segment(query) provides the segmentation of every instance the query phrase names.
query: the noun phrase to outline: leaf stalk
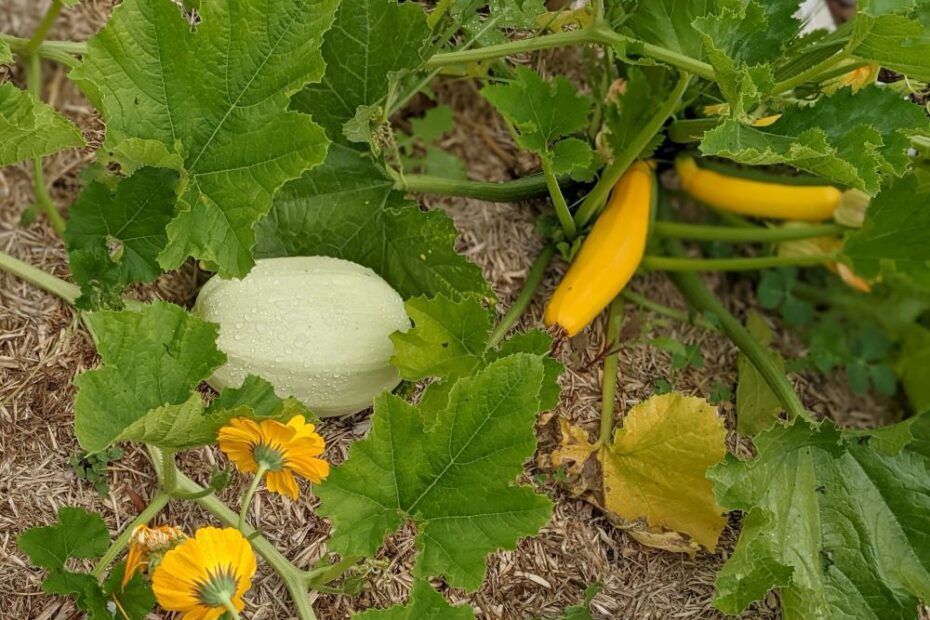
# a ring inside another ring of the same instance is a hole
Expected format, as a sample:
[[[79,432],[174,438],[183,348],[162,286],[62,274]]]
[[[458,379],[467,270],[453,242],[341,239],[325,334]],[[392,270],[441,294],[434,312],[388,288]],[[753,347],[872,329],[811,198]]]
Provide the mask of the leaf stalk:
[[[532,300],[553,257],[556,249],[554,245],[550,243],[541,251],[528,271],[523,288],[518,296],[492,333],[489,339],[489,347],[496,347],[503,339],[512,326],[518,321]]]
[[[604,359],[604,374],[603,378],[599,435],[597,446],[604,447],[610,444],[614,423],[614,404],[618,380],[619,360],[618,342],[623,322],[624,301],[622,297],[618,295],[612,302],[608,309],[606,334],[605,339],[605,350],[613,351]]]

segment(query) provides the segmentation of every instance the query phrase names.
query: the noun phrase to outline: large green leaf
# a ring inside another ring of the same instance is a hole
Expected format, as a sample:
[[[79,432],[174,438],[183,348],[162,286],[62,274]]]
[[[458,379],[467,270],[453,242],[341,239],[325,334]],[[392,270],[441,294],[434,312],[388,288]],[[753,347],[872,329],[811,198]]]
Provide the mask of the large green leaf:
[[[217,326],[194,317],[178,306],[156,301],[139,311],[100,311],[87,315],[86,319],[95,336],[103,364],[100,368],[84,372],[74,380],[79,389],[75,402],[75,432],[82,447],[89,452],[101,451],[118,439],[125,430],[152,410],[165,406],[181,405],[187,401],[195,387],[225,361],[225,355],[216,348]]]
[[[65,239],[67,243],[72,274],[81,287],[86,305],[96,306],[94,296],[116,297],[130,283],[153,281],[161,272],[157,259],[168,240],[165,228],[174,215],[175,188],[179,177],[172,169],[144,168],[137,171],[130,177],[120,180],[114,192],[106,183],[94,181],[85,187],[71,208]]]
[[[742,462],[732,456],[709,472],[719,502],[726,508],[745,511],[743,529],[734,553],[718,575],[716,605],[725,612],[737,614],[774,587],[779,589],[785,620],[836,620],[854,618],[880,620],[917,619],[918,600],[930,600],[930,464],[930,416],[924,416],[910,424],[911,442],[902,448],[899,432],[892,443],[886,430],[873,437],[863,433],[845,434],[827,421],[815,428],[800,418],[790,426],[778,426],[756,438],[757,458]]]
[[[404,297],[443,294],[455,297],[471,292],[487,296],[492,294],[479,269],[453,250],[457,234],[450,218],[441,211],[422,211],[399,192],[393,190],[392,184],[374,163],[348,148],[334,145],[323,165],[282,189],[277,196],[273,210],[257,229],[258,243],[256,255],[260,257],[322,255],[346,259],[372,268]]]
[[[886,187],[869,205],[862,228],[847,236],[842,252],[851,259],[857,272],[866,277],[874,277],[880,273],[884,264],[902,273],[919,277],[925,275],[930,264],[930,246],[927,233],[930,229],[930,193],[920,190],[916,177],[909,176]]]
[[[916,2],[885,2],[880,0],[872,2],[860,2],[859,11],[852,25],[852,30],[847,49],[857,59],[868,62],[874,62],[919,80],[930,80],[930,33],[927,28],[928,24],[912,11],[918,6]]]
[[[171,0],[126,0],[114,10],[108,25],[89,42],[84,61],[71,75],[101,110],[107,122],[107,145],[131,168],[141,164],[164,165],[168,154],[182,163],[189,185],[168,228],[169,244],[159,257],[162,268],[176,268],[189,255],[217,264],[222,276],[243,276],[253,265],[254,225],[271,208],[273,194],[282,184],[323,161],[328,143],[322,130],[306,115],[287,110],[291,95],[308,83],[320,80],[325,69],[319,48],[333,18],[337,0],[268,0],[257,4],[248,0],[203,0],[199,6],[200,23],[193,29]],[[119,148],[128,140],[132,148]]]
[[[653,0],[649,1],[631,0],[622,0],[616,4],[623,6],[621,24],[622,31],[648,43],[658,45],[690,57],[699,59],[703,59],[703,44],[700,35],[693,25],[696,19],[717,12],[720,5],[720,0],[691,0],[684,2],[677,0]],[[636,53],[637,49],[631,45],[627,53]]]
[[[395,0],[341,0],[333,27],[326,36],[322,51],[327,69],[322,82],[307,87],[294,98],[293,108],[312,115],[315,121],[323,126],[332,141],[346,143],[343,125],[355,117],[359,107],[381,104],[387,94],[391,79],[401,72],[415,68],[422,64],[424,48],[430,34],[423,6],[412,2],[400,4]]]
[[[411,519],[417,526],[415,576],[444,576],[450,585],[472,589],[480,586],[485,570],[485,555],[498,549],[512,549],[520,537],[534,535],[550,518],[552,503],[529,488],[513,484],[536,447],[534,429],[544,371],[540,356],[517,354],[498,360],[476,375],[458,381],[452,389],[447,404],[428,425],[422,410],[389,393],[376,399],[370,437],[352,445],[349,457],[316,491],[321,500],[320,513],[334,523],[330,548],[345,555],[372,555],[387,535]]]
[[[32,158],[50,154],[66,148],[84,146],[84,141],[81,132],[70,122],[45,103],[38,101],[30,94],[17,88],[10,83],[0,84],[0,166],[5,166]],[[0,63],[4,62],[0,57]]]
[[[750,360],[741,353],[738,358],[738,380],[736,396],[737,432],[752,437],[774,425],[784,408],[780,400]],[[747,330],[765,347],[771,349],[773,335],[764,318],[757,312],[750,312],[746,321]],[[784,371],[784,360],[777,350],[773,349],[769,352],[780,371]]]
[[[59,510],[56,524],[48,526],[31,528],[18,537],[18,545],[29,557],[32,564],[51,569],[63,569],[70,558],[84,559],[97,557],[106,551],[109,540],[109,534],[106,524],[99,515],[80,508],[63,507]]]
[[[705,134],[700,147],[704,154],[726,157],[747,165],[787,164],[820,176],[838,185],[857,188],[874,195],[880,190],[883,175],[903,176],[912,162],[908,154],[910,133],[927,129],[930,124],[921,108],[886,89],[871,86],[854,95],[850,89],[844,89],[812,106],[790,108],[769,128],[754,128],[733,120],[728,120]]]

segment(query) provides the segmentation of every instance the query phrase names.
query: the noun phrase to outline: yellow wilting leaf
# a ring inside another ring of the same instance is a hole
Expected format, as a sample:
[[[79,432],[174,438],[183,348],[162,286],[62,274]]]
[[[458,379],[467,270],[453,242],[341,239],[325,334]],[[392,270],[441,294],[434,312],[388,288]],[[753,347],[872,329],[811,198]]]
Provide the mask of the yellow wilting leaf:
[[[714,500],[711,482],[705,478],[706,469],[724,459],[726,430],[715,408],[702,399],[670,393],[653,397],[637,405],[626,415],[623,428],[617,430],[610,445],[600,446],[589,443],[583,430],[561,421],[563,436],[561,446],[553,455],[553,464],[560,466],[575,463],[568,468],[569,473],[584,475],[583,497],[603,509],[615,524],[631,531],[635,538],[644,544],[670,550],[693,553],[697,543],[713,552],[726,521],[725,512]],[[600,465],[600,478],[584,465],[593,454]],[[687,535],[691,541],[679,536],[675,532]]]

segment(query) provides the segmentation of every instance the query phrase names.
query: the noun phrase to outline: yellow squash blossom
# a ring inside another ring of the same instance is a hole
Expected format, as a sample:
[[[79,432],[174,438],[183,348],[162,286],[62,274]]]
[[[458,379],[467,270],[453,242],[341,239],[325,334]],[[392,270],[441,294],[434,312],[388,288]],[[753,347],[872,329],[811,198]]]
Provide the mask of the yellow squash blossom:
[[[325,441],[315,430],[315,425],[306,423],[303,416],[292,417],[286,425],[273,420],[257,422],[246,418],[235,418],[220,430],[218,437],[219,447],[241,472],[256,473],[260,468],[267,472],[267,487],[270,491],[296,499],[299,494],[294,472],[317,484],[329,475],[329,464],[318,457],[324,452]]]
[[[782,242],[778,244],[778,255],[783,256],[812,256],[839,251],[842,246],[842,240],[832,237],[820,237],[808,239]],[[840,277],[847,285],[863,293],[869,293],[872,289],[871,283],[855,273],[846,264],[839,262],[828,262],[825,266]]]
[[[827,81],[824,85],[823,89],[826,94],[832,94],[845,87],[850,87],[854,93],[876,82],[880,69],[879,65],[874,63],[870,63],[861,66],[846,73]]]
[[[197,531],[194,537],[186,540],[167,553],[154,571],[152,582],[153,591],[158,602],[164,609],[180,613],[181,620],[216,620],[228,611],[234,609],[236,614],[244,608],[243,596],[251,586],[251,581],[256,569],[256,558],[250,544],[236,528],[205,527]]]
[[[143,567],[154,569],[164,554],[186,538],[186,534],[180,529],[170,526],[160,526],[151,528],[143,524],[134,528],[131,534],[122,583],[122,589],[126,586],[136,572]]]

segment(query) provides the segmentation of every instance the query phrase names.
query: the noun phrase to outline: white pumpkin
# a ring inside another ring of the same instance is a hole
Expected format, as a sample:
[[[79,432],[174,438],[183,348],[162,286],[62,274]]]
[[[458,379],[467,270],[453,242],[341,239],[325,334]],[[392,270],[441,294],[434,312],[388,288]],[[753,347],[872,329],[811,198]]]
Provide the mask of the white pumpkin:
[[[220,324],[217,347],[227,354],[228,361],[207,382],[217,390],[240,386],[247,375],[255,374],[269,381],[281,397],[294,396],[319,416],[339,416],[358,412],[370,406],[375,396],[398,385],[401,377],[389,361],[394,350],[389,335],[396,331],[406,331],[410,325],[401,297],[390,285],[370,269],[349,261],[327,257],[286,257],[259,260],[249,274],[241,280],[226,280],[214,276],[200,291],[194,310],[202,319]]]

